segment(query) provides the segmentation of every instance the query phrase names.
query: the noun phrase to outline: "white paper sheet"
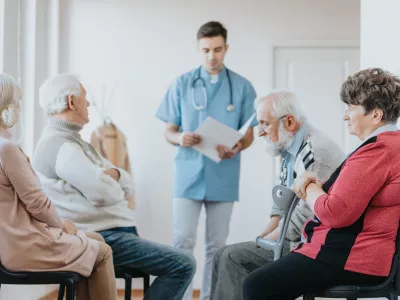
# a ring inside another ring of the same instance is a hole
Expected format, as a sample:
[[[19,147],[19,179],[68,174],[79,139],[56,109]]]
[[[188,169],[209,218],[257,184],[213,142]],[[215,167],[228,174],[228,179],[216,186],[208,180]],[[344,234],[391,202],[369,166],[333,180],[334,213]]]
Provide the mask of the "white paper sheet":
[[[254,118],[255,118],[256,114],[254,113],[246,122],[241,128],[239,131],[242,135],[243,136],[245,135],[247,131],[250,127]]]
[[[216,162],[219,163],[221,160],[218,155],[216,148],[217,144],[223,145],[229,148],[233,148],[240,140],[243,136],[239,131],[235,130],[228,126],[208,116],[205,120],[195,132],[202,137],[202,143],[192,147],[204,155]]]

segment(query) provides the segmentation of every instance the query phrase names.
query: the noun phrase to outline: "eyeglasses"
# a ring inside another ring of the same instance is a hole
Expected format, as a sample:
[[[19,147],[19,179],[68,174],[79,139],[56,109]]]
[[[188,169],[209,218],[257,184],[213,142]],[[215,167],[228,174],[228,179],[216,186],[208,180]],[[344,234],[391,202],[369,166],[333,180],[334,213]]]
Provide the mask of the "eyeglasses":
[[[259,127],[259,131],[261,131],[265,133],[267,133],[267,131],[269,131],[273,124],[274,124],[284,118],[288,116],[287,115],[283,115],[285,116],[282,116],[277,119],[271,123],[269,124],[260,124]]]

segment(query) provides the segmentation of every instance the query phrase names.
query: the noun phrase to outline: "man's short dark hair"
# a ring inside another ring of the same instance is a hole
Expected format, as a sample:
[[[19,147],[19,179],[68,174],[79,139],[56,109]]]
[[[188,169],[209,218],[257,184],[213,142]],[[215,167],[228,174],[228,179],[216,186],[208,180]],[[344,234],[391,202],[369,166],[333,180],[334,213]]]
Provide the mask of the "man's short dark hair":
[[[389,123],[396,123],[400,115],[400,79],[387,71],[379,68],[372,68],[360,71],[348,77],[342,85],[340,95],[342,101],[348,105],[360,105],[364,108],[366,115],[375,109],[381,109],[383,113],[382,121]]]
[[[200,27],[197,33],[197,40],[200,40],[201,38],[210,37],[222,36],[224,39],[226,43],[227,39],[227,31],[225,27],[219,22],[213,21],[211,21],[206,23]]]

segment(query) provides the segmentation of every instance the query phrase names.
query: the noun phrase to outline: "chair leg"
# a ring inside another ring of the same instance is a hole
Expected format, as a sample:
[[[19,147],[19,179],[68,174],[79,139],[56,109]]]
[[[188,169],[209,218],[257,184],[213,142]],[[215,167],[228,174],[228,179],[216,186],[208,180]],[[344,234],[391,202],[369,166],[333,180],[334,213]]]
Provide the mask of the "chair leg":
[[[124,277],[125,281],[125,300],[131,300],[132,288],[132,277],[130,275],[126,274],[125,275]]]
[[[66,300],[75,300],[75,283],[76,282],[72,281],[66,285]]]
[[[60,284],[58,293],[58,297],[57,300],[63,300],[65,290],[65,286],[64,284]]]
[[[303,294],[303,300],[315,300],[315,297],[313,295],[309,295],[305,294],[304,296]]]
[[[347,300],[357,300],[357,298],[347,298]]]
[[[398,300],[398,296],[395,294],[390,294],[390,296],[386,298],[389,300]]]
[[[144,288],[144,294],[146,293],[150,286],[150,275],[146,274],[146,276],[144,276],[143,281],[143,286],[144,284],[143,290]]]

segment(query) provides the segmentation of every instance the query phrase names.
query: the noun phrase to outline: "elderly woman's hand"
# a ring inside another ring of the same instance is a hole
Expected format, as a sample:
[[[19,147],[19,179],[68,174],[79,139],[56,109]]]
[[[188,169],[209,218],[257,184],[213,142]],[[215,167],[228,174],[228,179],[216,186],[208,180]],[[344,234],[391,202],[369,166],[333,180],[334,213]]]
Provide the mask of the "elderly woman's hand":
[[[311,183],[314,183],[321,187],[323,186],[323,185],[322,181],[318,178],[316,174],[312,172],[304,172],[303,174],[294,180],[294,183],[291,188],[300,199],[306,199],[306,190],[307,186]]]
[[[72,221],[68,220],[64,220],[63,229],[62,227],[63,232],[68,233],[66,234],[76,235],[78,230],[77,228]]]

